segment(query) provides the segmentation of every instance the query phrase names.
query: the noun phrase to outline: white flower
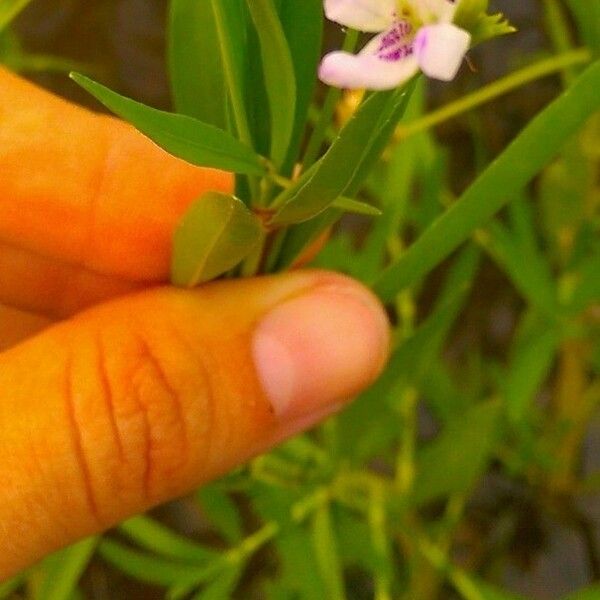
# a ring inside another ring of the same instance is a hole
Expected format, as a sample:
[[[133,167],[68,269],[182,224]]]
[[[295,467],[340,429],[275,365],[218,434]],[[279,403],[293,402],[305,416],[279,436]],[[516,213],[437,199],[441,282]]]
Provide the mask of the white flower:
[[[345,26],[362,31],[378,33],[357,55],[339,51],[325,55],[320,67],[319,76],[322,81],[333,86],[352,89],[386,90],[399,86],[420,70],[429,77],[445,81],[454,79],[470,46],[472,35],[452,23],[457,4],[451,0],[325,0],[325,13],[329,19]]]

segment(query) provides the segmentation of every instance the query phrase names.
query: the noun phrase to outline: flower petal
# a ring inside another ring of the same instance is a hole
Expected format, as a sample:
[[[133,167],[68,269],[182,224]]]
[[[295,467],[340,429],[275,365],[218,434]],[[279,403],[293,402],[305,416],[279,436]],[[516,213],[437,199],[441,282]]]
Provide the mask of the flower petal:
[[[359,89],[382,90],[395,88],[409,79],[419,70],[416,58],[412,55],[395,60],[385,60],[372,53],[363,53],[355,55],[344,52],[334,52],[325,56],[320,66],[319,77],[325,83],[338,87],[350,89]]]
[[[450,81],[454,79],[470,46],[471,36],[468,32],[454,25],[446,23],[422,27],[416,37],[414,45],[416,58],[421,69],[428,77],[444,81]]]
[[[366,32],[380,32],[385,30],[390,27],[394,19],[396,4],[396,0],[325,0],[325,13],[328,19],[336,22],[344,26]],[[305,1],[303,0],[291,0],[294,1]]]

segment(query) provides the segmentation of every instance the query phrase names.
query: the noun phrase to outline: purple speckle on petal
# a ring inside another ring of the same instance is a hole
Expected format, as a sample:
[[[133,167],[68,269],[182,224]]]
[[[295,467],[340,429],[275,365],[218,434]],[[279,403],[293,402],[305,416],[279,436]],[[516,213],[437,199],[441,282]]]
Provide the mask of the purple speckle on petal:
[[[413,43],[410,37],[413,28],[409,22],[405,21],[397,21],[394,27],[385,34],[381,40],[377,53],[378,58],[387,61],[397,61],[407,57],[413,54]]]

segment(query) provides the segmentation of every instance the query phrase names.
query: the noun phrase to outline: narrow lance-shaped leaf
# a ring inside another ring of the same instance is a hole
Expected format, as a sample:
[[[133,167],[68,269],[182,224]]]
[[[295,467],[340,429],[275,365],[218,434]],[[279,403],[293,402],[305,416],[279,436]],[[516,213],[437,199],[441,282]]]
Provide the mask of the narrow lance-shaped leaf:
[[[385,301],[390,301],[401,290],[413,284],[427,274],[509,201],[555,156],[562,147],[600,107],[600,61],[587,69],[570,88],[533,120],[501,155],[493,162],[453,206],[433,223],[399,260],[383,272],[373,284],[374,291]]]
[[[142,515],[138,515],[122,523],[119,528],[121,532],[147,550],[161,554],[167,557],[198,564],[217,558],[216,552],[189,539],[178,534],[150,518]]]
[[[271,116],[271,158],[275,164],[280,165],[286,157],[294,128],[296,101],[296,83],[292,59],[287,41],[276,9],[273,0],[248,0],[247,5],[258,34],[261,49],[262,63]]]
[[[261,223],[255,215],[251,213],[241,200],[229,195],[214,192],[210,192],[200,197],[189,209],[175,232],[173,240],[172,281],[175,285],[191,287],[219,276],[237,265],[255,248],[262,238],[263,232]]]
[[[223,130],[190,117],[162,111],[152,108],[120,95],[80,74],[72,73],[70,77],[113,112],[128,121],[164,149],[174,155],[193,164],[233,171],[239,173],[260,175],[264,172],[263,161],[253,150]]]
[[[312,525],[313,538],[315,555],[319,566],[320,572],[328,592],[328,597],[332,600],[344,600],[346,597],[344,586],[343,569],[340,558],[335,535],[333,527],[329,505],[326,504],[319,507],[315,512]]]
[[[195,0],[171,0],[169,10],[168,47],[169,69],[172,91],[177,112],[193,117],[222,129],[227,129],[227,100],[224,76],[215,18],[212,3],[208,1],[199,2]]]
[[[42,565],[43,573],[39,589],[36,595],[36,600],[70,600],[77,587],[78,583],[93,555],[98,542],[98,538],[89,538],[46,558]]]
[[[299,149],[307,119],[310,103],[316,87],[318,66],[321,54],[323,31],[323,0],[306,0],[291,2],[287,0],[281,3],[279,12],[286,37],[289,45],[295,72],[297,92],[294,129],[288,154],[284,167],[284,172],[291,172],[298,155]]]
[[[364,180],[383,151],[398,121],[403,117],[416,86],[416,79],[403,91],[398,91],[391,106],[392,110],[379,123],[372,135],[369,150],[365,153],[351,173],[347,174],[348,180],[344,193],[350,197],[357,194]],[[289,267],[302,252],[340,218],[343,212],[334,206],[339,199],[334,199],[325,210],[314,218],[298,224],[288,230],[279,255],[274,263],[280,269]],[[292,191],[297,190],[312,178],[324,159],[309,169],[292,190],[284,192],[284,204],[289,201],[285,195]],[[316,201],[320,200],[317,194]]]
[[[124,573],[135,579],[156,585],[169,586],[197,585],[209,579],[217,573],[220,567],[219,561],[214,561],[205,567],[192,565],[188,563],[176,562],[133,550],[113,540],[106,538],[99,543],[98,550],[101,557],[109,563]]]
[[[378,158],[389,138],[394,126],[403,114],[414,86],[409,85],[408,89],[376,93],[366,100],[347,124],[323,158],[300,178],[295,186],[285,191],[276,202],[281,208],[272,221],[274,225],[285,225],[301,222],[310,219],[329,207],[339,196],[355,194],[373,162]]]

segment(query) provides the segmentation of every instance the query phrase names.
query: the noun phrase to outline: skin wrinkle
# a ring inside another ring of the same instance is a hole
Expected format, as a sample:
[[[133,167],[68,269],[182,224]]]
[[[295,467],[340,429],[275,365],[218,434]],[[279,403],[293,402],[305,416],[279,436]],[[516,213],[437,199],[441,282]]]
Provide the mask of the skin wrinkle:
[[[202,456],[198,456],[202,462],[194,467],[199,471],[207,472],[214,463],[211,456],[213,451],[213,436],[215,435],[217,422],[216,415],[216,398],[214,393],[215,383],[211,383],[212,376],[208,374],[217,372],[214,367],[216,363],[209,350],[208,345],[203,345],[201,352],[191,343],[177,325],[169,320],[165,320],[165,325],[168,329],[169,334],[184,348],[188,356],[193,357],[194,364],[197,365],[197,376],[202,378],[202,384],[201,388],[204,395],[202,402],[203,407],[202,416],[203,420],[201,432],[193,432],[202,435],[203,449]],[[191,456],[189,442],[186,429],[184,428],[186,456]],[[209,368],[209,361],[213,366]]]
[[[150,500],[149,493],[149,477],[151,462],[151,433],[149,417],[147,413],[147,409],[142,401],[139,387],[134,384],[135,380],[141,366],[138,363],[133,369],[127,379],[130,383],[131,397],[136,404],[137,412],[141,417],[144,431],[143,434],[143,468],[141,469],[142,479],[142,488],[143,498],[146,502]]]
[[[22,310],[45,317],[62,318],[89,306],[121,295],[142,289],[143,285],[117,276],[104,275],[75,264],[52,259],[39,253],[0,240],[0,282],[0,301],[3,305]],[[7,283],[21,277],[19,269],[26,264],[32,277],[34,273],[38,279],[43,282],[43,304],[40,298],[40,283],[35,284],[35,296],[29,302],[25,302],[21,295],[17,298],[10,296],[12,289]],[[2,260],[1,256],[10,257]]]
[[[101,331],[96,334],[97,354],[97,365],[99,380],[101,387],[101,396],[105,399],[108,416],[111,428],[113,432],[113,436],[117,446],[119,458],[122,463],[125,459],[124,446],[122,441],[120,429],[117,422],[116,409],[113,395],[112,388],[108,374],[106,362],[106,355],[102,338]]]
[[[94,494],[91,474],[88,462],[83,447],[83,443],[80,426],[77,421],[74,389],[73,382],[73,364],[72,359],[70,356],[66,362],[64,372],[64,389],[63,389],[66,413],[68,420],[73,445],[74,455],[79,465],[84,489],[90,512],[95,521],[97,527],[101,527],[102,522]]]
[[[186,450],[187,452],[186,420],[185,415],[178,392],[174,388],[170,383],[159,361],[145,339],[138,338],[140,353],[139,359],[141,365],[148,365],[154,374],[159,388],[164,391],[175,414],[175,423],[182,433],[182,439],[183,445],[180,454],[183,464],[187,459]],[[156,430],[156,426],[153,428],[150,416],[151,405],[145,405],[140,393],[140,386],[137,387],[138,396],[144,415],[148,436],[148,440],[146,456],[147,462],[144,477],[144,485],[147,499],[152,501],[151,484],[152,475],[157,472],[157,466],[152,456],[155,447],[155,443],[152,437],[153,429]],[[165,465],[171,470],[180,469],[182,465]]]

